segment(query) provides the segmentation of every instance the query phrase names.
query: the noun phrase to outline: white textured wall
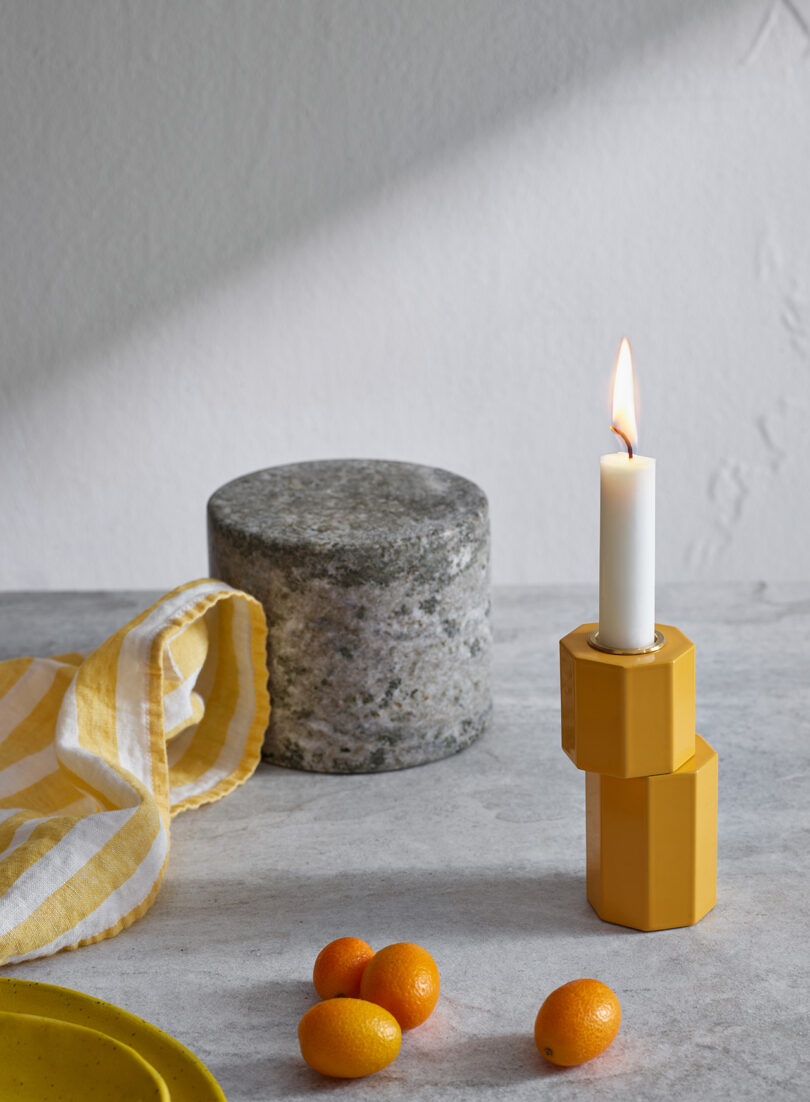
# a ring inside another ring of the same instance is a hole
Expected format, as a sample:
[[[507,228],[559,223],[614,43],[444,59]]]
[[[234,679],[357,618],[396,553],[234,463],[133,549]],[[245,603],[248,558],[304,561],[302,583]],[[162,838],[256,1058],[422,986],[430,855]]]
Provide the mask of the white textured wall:
[[[480,482],[492,500],[496,582],[597,581],[598,454],[612,449],[607,392],[619,337],[630,336],[642,391],[641,450],[658,458],[658,568],[661,579],[807,576],[810,391],[810,0],[144,0],[6,0],[0,4],[0,341],[0,515],[3,527],[0,587],[166,586],[206,572],[204,501],[225,480],[260,466],[344,454],[401,458],[449,467]]]

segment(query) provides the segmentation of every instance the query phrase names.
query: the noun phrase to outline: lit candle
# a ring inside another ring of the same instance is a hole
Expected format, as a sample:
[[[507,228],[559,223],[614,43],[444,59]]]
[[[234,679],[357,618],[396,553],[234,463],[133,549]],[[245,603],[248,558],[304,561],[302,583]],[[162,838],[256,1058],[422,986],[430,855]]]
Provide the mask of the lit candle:
[[[623,443],[621,451],[600,458],[600,561],[598,641],[601,646],[616,650],[632,650],[651,646],[655,637],[655,460],[635,453],[638,437],[635,410],[635,393],[630,345],[624,338],[619,349],[613,388],[613,430]]]

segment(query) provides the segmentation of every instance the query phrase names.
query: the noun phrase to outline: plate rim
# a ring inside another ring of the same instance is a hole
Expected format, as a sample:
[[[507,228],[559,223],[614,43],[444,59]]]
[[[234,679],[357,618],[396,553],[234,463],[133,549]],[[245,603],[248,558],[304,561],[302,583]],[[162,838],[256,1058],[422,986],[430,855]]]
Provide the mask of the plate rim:
[[[98,1029],[61,1018],[55,1018],[40,1014],[31,1014],[23,1012],[6,1010],[0,1007],[0,1033],[4,1033],[10,1019],[14,1021],[44,1023],[64,1029],[70,1037],[71,1033],[76,1044],[82,1043],[79,1034],[90,1034],[105,1041],[115,1049],[124,1051],[125,1059],[134,1059],[135,1063],[144,1067],[158,1087],[163,1102],[171,1102],[168,1087],[159,1071],[134,1047]]]
[[[92,1029],[134,1049],[165,1081],[173,1102],[176,1098],[176,1084],[182,1085],[177,1076],[177,1064],[193,1071],[192,1093],[187,1096],[195,1102],[227,1102],[221,1087],[203,1061],[171,1034],[143,1018],[111,1002],[75,989],[54,984],[8,976],[0,976],[0,1009],[23,1015],[45,1017]],[[46,1013],[42,1008],[24,1009],[27,991],[30,998],[51,999]],[[145,1037],[150,1043],[146,1047],[156,1050],[157,1059],[143,1051],[140,1043]],[[73,1016],[83,1011],[89,1011],[90,1021]],[[207,1096],[199,1094],[202,1087],[207,1088]],[[116,1018],[122,1028],[115,1029]],[[102,1025],[93,1022],[94,1015]]]

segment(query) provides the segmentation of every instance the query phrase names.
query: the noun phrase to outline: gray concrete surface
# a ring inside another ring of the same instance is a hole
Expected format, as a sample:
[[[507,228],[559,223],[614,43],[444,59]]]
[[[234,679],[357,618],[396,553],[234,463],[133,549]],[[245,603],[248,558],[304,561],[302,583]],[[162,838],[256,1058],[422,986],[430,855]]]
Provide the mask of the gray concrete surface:
[[[586,903],[584,883],[584,778],[560,750],[557,642],[564,633],[594,615],[595,592],[584,588],[495,590],[495,719],[489,732],[469,749],[440,762],[399,772],[357,776],[318,775],[262,765],[252,780],[224,801],[175,819],[168,877],[151,911],[128,931],[105,943],[5,970],[4,974],[74,987],[116,1003],[170,1031],[208,1063],[232,1102],[339,1096],[380,1101],[486,1099],[527,1100],[802,1099],[810,1095],[808,1003],[808,785],[810,781],[810,584],[661,587],[658,618],[678,625],[697,645],[697,728],[720,753],[719,903],[698,926],[646,935],[602,923]],[[396,1063],[375,1077],[348,1085],[322,1079],[301,1063],[296,1038],[297,1020],[316,998],[310,984],[312,963],[322,944],[345,933],[363,936],[376,948],[399,939],[420,942],[434,954],[442,974],[442,996],[431,1020],[407,1035]],[[53,594],[0,597],[0,656],[90,645],[148,602],[150,594]],[[531,1027],[547,992],[578,976],[595,976],[615,988],[624,1010],[621,1031],[608,1053],[577,1070],[548,1068],[534,1049]]]

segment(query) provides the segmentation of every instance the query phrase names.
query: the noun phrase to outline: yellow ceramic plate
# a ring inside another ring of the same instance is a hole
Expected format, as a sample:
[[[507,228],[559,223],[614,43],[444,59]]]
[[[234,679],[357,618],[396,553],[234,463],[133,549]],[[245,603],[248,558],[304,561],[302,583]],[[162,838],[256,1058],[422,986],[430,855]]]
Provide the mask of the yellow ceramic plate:
[[[171,1102],[226,1102],[224,1094],[207,1068],[186,1048],[168,1034],[142,1019],[114,1005],[70,989],[47,984],[10,978],[0,978],[0,1011],[48,1018],[89,1028],[130,1047],[151,1066],[165,1083]]]
[[[114,1097],[117,1102],[171,1102],[165,1083],[155,1070],[133,1049],[96,1030],[49,1018],[0,1011],[0,1098],[23,1102],[107,1102]]]

